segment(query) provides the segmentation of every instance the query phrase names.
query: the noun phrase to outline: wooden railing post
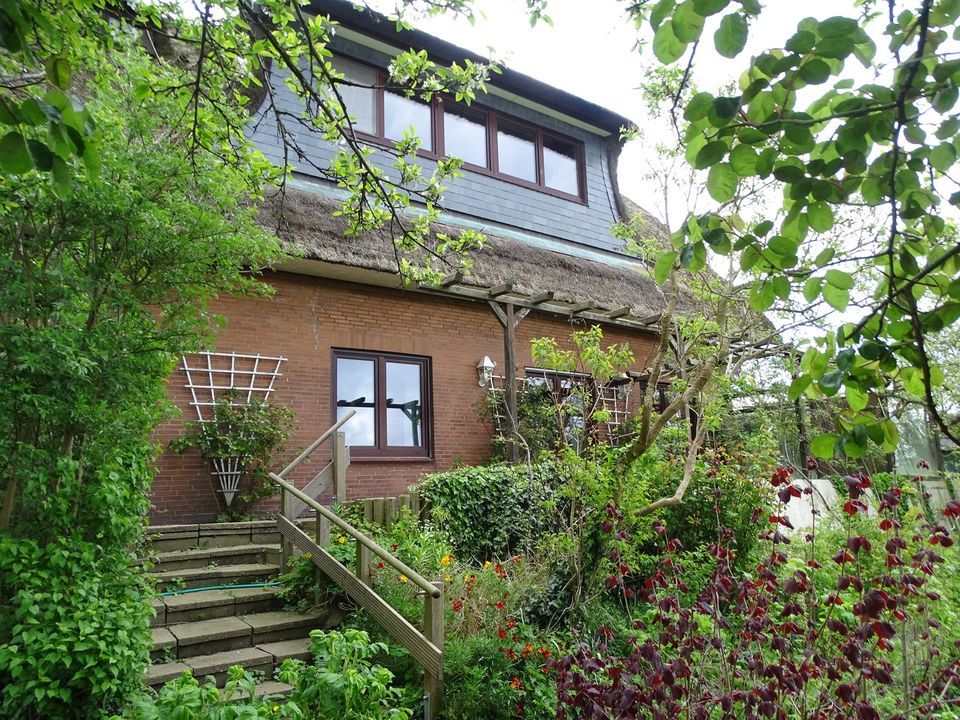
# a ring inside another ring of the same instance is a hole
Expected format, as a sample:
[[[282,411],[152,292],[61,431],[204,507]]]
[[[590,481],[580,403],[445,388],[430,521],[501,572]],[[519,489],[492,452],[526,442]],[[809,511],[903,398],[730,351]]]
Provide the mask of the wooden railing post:
[[[425,594],[424,619],[423,635],[440,650],[442,655],[444,644],[444,583],[437,582],[432,584],[440,591],[440,596],[435,598]],[[436,675],[426,670],[424,677],[424,687],[427,706],[426,711],[426,720],[435,720],[442,706],[443,696],[443,676],[442,667]]]
[[[293,513],[294,498],[291,493],[281,490],[281,512],[283,516],[291,522],[295,522],[294,511]],[[290,541],[283,537],[281,539],[281,570],[284,574],[289,571],[289,565],[292,557],[293,547]]]
[[[346,474],[348,465],[346,443],[346,437],[344,432],[340,431],[335,433],[333,452],[334,474],[334,502],[344,503],[346,499]]]
[[[371,552],[369,548],[360,542],[357,542],[356,553],[357,551],[356,566],[356,576],[367,586],[372,588],[371,557]]]

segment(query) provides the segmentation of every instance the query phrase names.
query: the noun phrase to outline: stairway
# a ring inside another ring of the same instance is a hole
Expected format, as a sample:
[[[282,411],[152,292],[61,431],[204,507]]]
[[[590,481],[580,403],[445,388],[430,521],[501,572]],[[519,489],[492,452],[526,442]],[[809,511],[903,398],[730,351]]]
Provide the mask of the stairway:
[[[318,628],[328,629],[341,620],[336,609],[321,609],[304,614],[286,611],[277,597],[278,587],[242,587],[276,580],[280,572],[280,538],[275,520],[247,522],[157,526],[150,527],[152,575],[156,578],[158,592],[173,591],[179,594],[160,596],[154,602],[152,664],[146,674],[146,684],[156,688],[189,670],[199,679],[213,675],[219,687],[224,685],[229,667],[239,665],[263,677],[257,693],[279,694],[291,689],[273,680],[274,669],[286,658],[309,660],[309,631]],[[212,586],[232,586],[219,589],[200,589]]]

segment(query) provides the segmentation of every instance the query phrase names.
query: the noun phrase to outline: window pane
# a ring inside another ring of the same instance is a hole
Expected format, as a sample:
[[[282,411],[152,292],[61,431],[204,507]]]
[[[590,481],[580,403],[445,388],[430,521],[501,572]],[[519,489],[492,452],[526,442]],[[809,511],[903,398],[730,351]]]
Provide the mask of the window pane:
[[[577,150],[574,144],[544,135],[544,183],[548,187],[574,195],[579,195],[579,190],[577,159]]]
[[[497,136],[499,172],[536,183],[536,151],[533,130],[503,122],[498,122],[498,131]]]
[[[421,142],[421,148],[429,150],[433,149],[432,127],[431,118],[432,114],[431,107],[404,96],[387,92],[384,97],[384,109],[385,137],[394,140],[401,140],[405,131],[412,126],[414,132]]]
[[[374,446],[376,441],[375,424],[375,361],[369,360],[346,358],[337,358],[337,419],[344,417],[351,409],[356,410],[356,415],[343,426],[347,444],[354,446]]]
[[[354,118],[353,125],[354,129],[371,134],[376,134],[377,130],[376,101],[376,91],[371,87],[358,87],[342,84],[338,88],[346,106],[349,115]],[[364,85],[374,86],[377,82],[377,70],[342,58],[333,58],[332,63],[337,71],[343,74],[346,80]]]
[[[482,112],[461,108],[447,108],[444,113],[444,151],[447,156],[462,158],[465,162],[487,168],[487,148],[486,115]]]
[[[418,447],[423,446],[422,422],[421,366],[417,364],[386,362],[386,370],[387,446]]]

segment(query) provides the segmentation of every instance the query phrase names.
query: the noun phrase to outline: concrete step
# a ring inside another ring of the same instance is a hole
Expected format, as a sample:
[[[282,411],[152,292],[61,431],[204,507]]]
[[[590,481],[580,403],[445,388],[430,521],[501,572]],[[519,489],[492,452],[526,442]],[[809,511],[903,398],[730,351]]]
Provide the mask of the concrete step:
[[[270,563],[244,563],[246,564],[223,565],[210,568],[192,568],[159,572],[153,574],[157,581],[157,591],[163,591],[221,585],[230,585],[266,581],[276,577],[280,570],[279,564]]]
[[[274,665],[279,666],[285,659],[293,659],[308,662],[312,659],[312,655],[310,651],[310,637],[305,637],[296,639],[267,643],[262,643],[257,646],[260,650],[270,653],[274,659]]]
[[[306,639],[312,629],[325,628],[340,619],[338,614],[327,612],[305,614],[277,611],[249,614],[242,617],[230,616],[182,623],[152,629],[154,643],[151,654],[153,660],[165,660],[167,664],[179,660],[246,648],[252,648],[265,644],[276,644],[281,641]],[[271,647],[267,653],[273,662],[276,657],[292,657],[303,650],[292,645],[287,647]]]
[[[272,678],[273,663],[268,664],[269,653],[248,648],[249,652],[242,650],[232,651],[194,658],[186,661],[178,661],[149,666],[145,674],[145,684],[155,689],[181,676],[187,670],[202,682],[206,676],[213,676],[218,687],[224,687],[227,678],[226,671],[234,665],[240,664],[249,671],[261,673],[264,678]],[[256,693],[257,697],[268,695],[286,696],[293,689],[290,685],[267,679],[257,685]]]
[[[281,542],[275,519],[239,522],[173,525],[157,525],[146,527],[146,533],[154,552],[160,553],[197,548],[228,547],[254,544],[277,545]],[[315,525],[315,519],[308,517],[297,519],[298,526],[312,530]]]
[[[152,622],[158,626],[238,615],[244,615],[272,610],[282,609],[283,603],[277,596],[280,586],[261,588],[244,588],[216,590],[203,590],[162,597],[155,601],[157,615]]]
[[[158,553],[150,561],[154,564],[150,571],[157,573],[186,569],[209,568],[214,566],[265,563],[280,563],[280,545],[250,544],[234,546],[186,549]]]

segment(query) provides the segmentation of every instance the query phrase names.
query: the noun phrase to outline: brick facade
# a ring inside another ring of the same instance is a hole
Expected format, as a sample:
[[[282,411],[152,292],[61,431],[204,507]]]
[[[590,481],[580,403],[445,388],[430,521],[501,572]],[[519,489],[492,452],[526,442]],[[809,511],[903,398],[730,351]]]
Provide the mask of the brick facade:
[[[489,457],[490,429],[479,420],[478,409],[485,393],[478,383],[476,364],[486,354],[503,370],[503,331],[491,309],[483,304],[288,273],[273,273],[268,279],[276,291],[272,298],[225,298],[210,309],[228,319],[218,336],[216,351],[287,356],[271,400],[288,406],[296,413],[297,430],[285,462],[332,424],[330,376],[331,347],[422,355],[432,358],[434,458],[414,461],[353,460],[346,482],[350,498],[398,495],[425,473],[444,470],[456,463],[478,464]],[[213,477],[196,451],[178,455],[165,450],[160,459],[151,494],[153,524],[213,520],[218,513]],[[581,327],[554,315],[533,312],[517,326],[517,349],[519,366],[530,365],[530,339],[552,335],[566,347],[571,331]],[[183,371],[177,370],[170,379],[170,393],[184,417],[164,424],[156,438],[164,447],[182,432],[183,421],[195,419]],[[605,329],[605,343],[628,342],[637,360],[636,371],[645,367],[656,342],[652,335],[611,327]],[[329,443],[293,480],[302,486],[329,458]]]

